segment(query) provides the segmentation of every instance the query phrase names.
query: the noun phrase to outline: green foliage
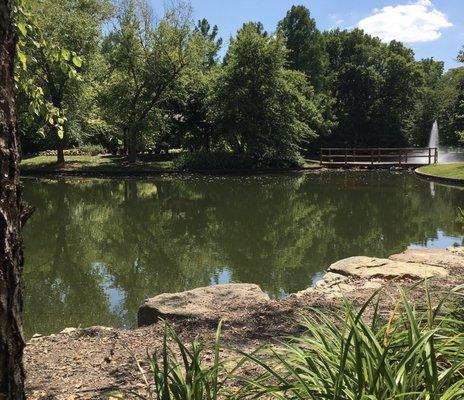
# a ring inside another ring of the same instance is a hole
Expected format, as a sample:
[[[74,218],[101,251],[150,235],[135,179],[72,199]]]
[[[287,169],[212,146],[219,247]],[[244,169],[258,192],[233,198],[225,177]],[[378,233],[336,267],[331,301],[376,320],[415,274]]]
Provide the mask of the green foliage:
[[[418,62],[423,78],[423,86],[420,88],[418,97],[416,102],[414,115],[411,121],[411,127],[409,134],[408,143],[423,147],[428,146],[431,128],[435,120],[439,120],[439,112],[441,105],[441,98],[440,94],[443,89],[443,80],[444,62],[440,61],[436,61],[432,58],[424,59]]]
[[[439,301],[437,306],[432,305],[430,293],[426,293],[426,311],[421,311],[412,305],[403,291],[400,300],[386,322],[379,311],[379,303],[373,298],[358,311],[350,304],[346,302],[344,312],[327,313],[320,310],[313,310],[314,316],[307,316],[303,325],[307,333],[284,344],[284,350],[272,350],[271,361],[252,355],[247,357],[267,371],[259,378],[246,380],[248,384],[244,390],[242,398],[258,398],[295,399],[374,399],[378,400],[397,399],[413,400],[428,399],[461,399],[464,395],[464,341],[462,316],[443,309],[443,305],[450,295],[463,296],[463,287],[458,287]],[[374,314],[368,319],[368,310]]]
[[[247,154],[256,159],[293,160],[297,163],[301,146],[316,135],[315,126],[322,122],[322,117],[313,100],[313,90],[302,73],[285,69],[287,51],[282,36],[268,37],[259,33],[252,23],[245,25],[231,43],[227,57],[227,61],[216,78],[211,99],[211,110],[214,114],[214,119],[216,132],[235,153]]]
[[[327,48],[329,56],[329,69],[328,86],[336,98],[335,113],[338,123],[330,139],[330,143],[338,146],[359,147],[388,147],[405,145],[410,134],[411,118],[422,82],[421,71],[414,59],[413,52],[399,43],[394,41],[387,45],[357,29],[350,31],[335,30],[325,34]]]
[[[34,65],[37,61],[32,52],[37,52],[50,61],[64,74],[70,79],[74,80],[78,78],[77,68],[82,66],[82,60],[76,53],[60,47],[46,38],[40,28],[36,25],[36,21],[26,9],[21,0],[15,7],[16,26],[19,38],[17,44],[17,61],[15,73],[15,79],[19,90],[27,99],[27,107],[28,113],[22,114],[27,122],[32,122],[35,118],[39,118],[42,126],[38,130],[38,134],[44,135],[44,125],[52,128],[61,140],[64,135],[64,126],[67,120],[64,110],[47,99],[44,81],[38,83],[31,75],[31,70],[34,70]]]
[[[18,31],[23,32],[24,25],[28,33],[26,40],[20,42],[19,54],[23,54],[28,64],[18,82],[24,82],[19,100],[20,114],[22,119],[23,133],[30,138],[39,133],[43,135],[47,131],[51,131],[55,144],[61,149],[63,144],[78,140],[75,134],[79,131],[69,129],[82,123],[92,102],[91,98],[86,96],[84,91],[93,67],[93,59],[97,57],[101,35],[101,25],[110,15],[111,8],[106,0],[46,0],[38,2],[29,0],[23,0],[23,9],[26,20],[20,22]],[[41,117],[45,113],[45,124]]]
[[[212,152],[202,151],[196,151],[198,152],[186,153],[179,156],[174,163],[174,167],[184,170],[237,170],[244,169],[242,170],[250,169],[256,166],[255,161],[250,157],[245,155],[235,154],[231,152],[223,151],[216,151]]]
[[[224,388],[224,383],[229,379],[229,374],[224,374],[225,370],[223,363],[220,359],[220,338],[221,322],[217,330],[213,351],[214,355],[212,363],[205,363],[205,348],[203,344],[195,340],[187,347],[171,327],[165,326],[162,349],[160,354],[154,354],[150,362],[150,375],[145,374],[144,370],[140,367],[145,379],[148,396],[136,394],[138,398],[149,400],[154,399],[167,400],[216,400],[220,398],[224,398],[221,394]],[[168,344],[168,340],[173,341],[176,347],[174,351]]]
[[[443,63],[432,59],[416,61],[412,51],[399,42],[384,43],[360,30],[320,32],[308,9],[303,6],[293,6],[279,23],[275,32],[267,32],[261,22],[247,22],[232,40],[223,61],[219,59],[218,52],[222,45],[218,27],[205,19],[193,22],[189,5],[179,1],[155,19],[148,0],[120,0],[115,7],[109,0],[23,0],[17,7],[17,26],[19,37],[17,69],[21,128],[25,152],[31,153],[54,147],[74,147],[85,143],[100,144],[112,152],[122,152],[134,161],[139,151],[160,152],[171,147],[192,151],[217,149],[248,155],[259,165],[269,160],[297,163],[301,154],[315,154],[320,146],[387,147],[426,145],[433,120],[438,119],[443,144],[460,145],[464,139],[464,75],[459,67],[443,75]],[[114,24],[105,25],[110,18]]]
[[[328,56],[325,47],[324,40],[320,32],[316,27],[316,21],[310,17],[310,12],[305,6],[293,6],[288,12],[286,16],[278,25],[278,31],[281,32],[286,40],[286,46],[288,50],[288,54],[289,68],[300,71],[306,74],[312,84],[317,90],[321,90],[324,85],[324,72],[328,65]]]
[[[137,394],[140,399],[187,400],[248,399],[326,399],[349,400],[365,399],[386,400],[396,399],[413,400],[458,400],[464,397],[464,341],[462,313],[458,308],[463,295],[464,286],[458,286],[432,304],[432,295],[426,289],[425,304],[422,310],[412,304],[405,292],[401,291],[401,298],[385,321],[379,309],[379,300],[376,293],[357,312],[352,303],[345,302],[344,310],[333,312],[314,310],[304,320],[305,333],[271,348],[262,349],[254,354],[239,352],[244,357],[239,361],[229,362],[233,367],[231,372],[226,370],[224,361],[220,360],[219,325],[213,350],[214,356],[212,362],[204,363],[204,346],[196,341],[187,347],[170,327],[165,327],[162,351],[151,358],[149,375],[139,366],[145,380],[147,395]],[[260,375],[239,376],[235,372],[248,361],[266,371]],[[233,391],[227,388],[233,384],[241,384],[241,388]],[[168,340],[172,340],[176,347],[175,351],[168,345]]]

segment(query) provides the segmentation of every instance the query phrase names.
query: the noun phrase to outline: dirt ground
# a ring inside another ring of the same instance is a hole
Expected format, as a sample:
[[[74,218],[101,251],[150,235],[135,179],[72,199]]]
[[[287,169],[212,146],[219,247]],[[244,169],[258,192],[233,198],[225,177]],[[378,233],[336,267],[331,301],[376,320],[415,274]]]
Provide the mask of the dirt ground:
[[[40,399],[108,399],[111,393],[124,394],[124,398],[130,398],[126,393],[144,388],[144,383],[135,360],[139,361],[142,367],[147,367],[148,356],[161,349],[164,326],[161,322],[152,326],[130,330],[125,330],[97,327],[80,330],[68,329],[62,333],[46,337],[32,339],[28,344],[25,353],[25,362],[28,398],[33,400]],[[268,302],[262,305],[239,307],[234,307],[234,312],[222,314],[223,323],[221,341],[224,346],[222,358],[239,357],[237,353],[229,349],[240,349],[249,352],[288,336],[301,334],[304,330],[299,323],[303,314],[311,313],[313,308],[335,311],[342,305],[340,299],[332,298],[316,291],[300,296],[293,295],[284,300]],[[185,320],[169,321],[182,339],[189,342],[196,338],[202,340],[208,348],[212,348],[218,320]],[[408,280],[387,282],[382,292],[381,311],[387,318],[398,298],[400,286],[409,289],[408,296],[414,301],[422,301],[425,284],[421,283],[416,288],[411,289],[415,282]],[[437,295],[461,283],[464,272],[464,268],[455,268],[447,279],[431,280],[428,284],[432,292]],[[346,296],[358,306],[362,305],[372,294],[374,290],[356,290]],[[354,278],[351,284],[362,286],[365,282]],[[365,318],[369,318],[368,311]]]

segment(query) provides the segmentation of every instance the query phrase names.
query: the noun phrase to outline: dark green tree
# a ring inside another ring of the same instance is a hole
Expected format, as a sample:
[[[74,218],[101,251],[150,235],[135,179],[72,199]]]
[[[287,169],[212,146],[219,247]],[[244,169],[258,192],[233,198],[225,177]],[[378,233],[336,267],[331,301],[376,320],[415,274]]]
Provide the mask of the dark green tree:
[[[317,29],[315,20],[310,15],[310,11],[304,6],[294,6],[288,11],[286,16],[278,25],[278,30],[282,33],[286,40],[286,46],[289,51],[288,54],[289,68],[304,72],[308,77],[311,83],[317,91],[321,90],[324,86],[324,77],[328,63],[328,58],[323,37],[320,31]]]
[[[415,114],[411,121],[412,125],[410,132],[411,136],[409,139],[410,144],[427,147],[431,128],[435,120],[439,119],[440,101],[440,94],[442,91],[442,79],[444,68],[444,62],[440,61],[435,61],[432,57],[418,62],[423,76],[423,85],[420,89],[415,108]]]
[[[422,75],[411,51],[398,42],[392,42],[388,45],[358,29],[351,31],[334,30],[325,34],[330,70],[328,76],[329,88],[335,99],[334,109],[338,124],[328,141],[332,145],[355,147],[378,147],[401,146],[406,144],[410,135],[411,120],[419,90],[422,86]]]
[[[215,124],[216,132],[222,135],[226,143],[236,153],[247,154],[258,160],[284,160],[293,164],[298,158],[301,145],[317,135],[316,128],[324,123],[322,116],[312,100],[313,92],[303,73],[285,69],[287,52],[282,35],[278,34],[272,37],[262,35],[253,23],[248,23],[239,31],[236,38],[232,40],[227,57],[227,61],[217,77],[213,91],[211,109],[215,114]]]

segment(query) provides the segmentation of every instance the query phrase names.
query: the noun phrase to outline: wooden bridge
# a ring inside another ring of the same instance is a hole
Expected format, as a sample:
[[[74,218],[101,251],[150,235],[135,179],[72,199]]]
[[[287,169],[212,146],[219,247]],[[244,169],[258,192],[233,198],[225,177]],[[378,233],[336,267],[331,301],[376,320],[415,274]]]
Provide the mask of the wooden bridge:
[[[350,168],[354,167],[373,168],[404,167],[415,167],[438,162],[438,148],[430,147],[425,148],[321,148],[320,153],[320,164],[327,167]]]

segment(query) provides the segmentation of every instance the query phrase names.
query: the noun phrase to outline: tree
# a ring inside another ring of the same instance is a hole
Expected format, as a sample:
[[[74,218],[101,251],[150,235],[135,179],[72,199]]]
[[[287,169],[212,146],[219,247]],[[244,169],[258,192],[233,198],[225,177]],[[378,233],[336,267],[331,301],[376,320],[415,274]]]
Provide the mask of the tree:
[[[317,135],[317,126],[323,124],[322,117],[312,99],[313,92],[303,73],[285,69],[287,52],[284,45],[284,38],[279,34],[273,37],[266,36],[256,29],[256,24],[245,24],[231,43],[225,64],[220,72],[213,89],[211,109],[215,111],[215,130],[222,135],[227,145],[239,154],[246,154],[258,160],[283,160],[292,164],[298,159],[301,144]]]
[[[442,92],[437,94],[440,102],[440,106],[438,122],[440,130],[440,138],[441,144],[455,146],[462,143],[464,130],[464,67],[452,69],[445,73],[442,79]]]
[[[209,52],[208,65],[206,66],[210,67],[216,64],[217,55],[219,51],[222,46],[223,40],[222,38],[218,37],[219,30],[217,25],[211,26],[207,19],[203,18],[204,19],[198,21],[196,28],[195,26],[195,31],[201,34],[213,44]]]
[[[444,66],[444,62],[440,61],[436,61],[432,58],[419,60],[418,65],[420,66],[423,77],[423,86],[420,88],[418,97],[416,102],[414,115],[411,121],[412,125],[410,132],[409,142],[414,145],[426,147],[428,144],[431,128],[435,120],[439,119],[440,101],[440,93],[442,93],[442,81]]]
[[[71,138],[69,127],[77,121],[82,120],[85,108],[81,107],[77,110],[76,103],[83,104],[78,101],[83,93],[84,86],[89,84],[86,77],[92,66],[92,60],[98,53],[101,36],[102,24],[111,14],[111,8],[107,0],[44,0],[39,2],[27,0],[26,3],[29,13],[34,16],[33,40],[30,40],[26,51],[29,63],[27,70],[27,79],[32,81],[37,86],[42,88],[45,101],[56,110],[55,114],[63,121],[57,125],[53,119],[48,120],[46,126],[54,140],[57,151],[57,162],[62,165],[65,161],[63,150],[66,144]],[[75,69],[80,70],[80,78],[76,80],[76,74],[65,64],[64,60]],[[74,113],[68,111],[74,109]]]
[[[304,72],[308,77],[311,84],[315,87],[316,91],[320,91],[324,86],[324,77],[328,62],[328,58],[323,37],[319,30],[317,29],[315,20],[310,15],[310,11],[305,7],[301,5],[299,6],[294,6],[288,11],[286,16],[278,25],[278,30],[282,33],[286,40],[286,46],[289,51],[288,54],[289,68]]]
[[[16,44],[17,38],[13,24],[13,9],[14,5],[12,0],[0,0],[0,159],[2,172],[0,176],[0,246],[0,398],[7,400],[21,400],[25,398],[24,391],[24,376],[22,360],[24,345],[22,330],[23,296],[22,278],[23,260],[21,229],[26,217],[26,209],[22,201],[22,190],[19,173],[20,151],[17,123],[15,97],[14,71]]]
[[[190,10],[182,5],[169,9],[162,19],[156,23],[152,19],[150,6],[143,0],[123,0],[119,8],[115,27],[105,39],[104,52],[107,60],[108,70],[105,86],[100,99],[101,105],[110,121],[122,131],[126,150],[129,154],[130,161],[135,161],[139,150],[147,145],[155,145],[157,141],[155,133],[162,137],[163,126],[166,122],[166,114],[164,107],[174,95],[179,80],[191,64],[197,60],[197,41],[200,35],[195,34],[191,28]]]
[[[195,28],[198,49],[196,62],[192,63],[180,79],[174,97],[170,102],[173,122],[172,131],[179,136],[178,144],[193,151],[203,149],[209,152],[213,131],[213,125],[211,120],[208,99],[215,71],[219,68],[217,58],[218,52],[222,43],[222,39],[218,37],[218,26],[211,27],[207,19],[202,19]]]
[[[329,56],[328,88],[335,98],[334,110],[338,124],[328,141],[331,145],[355,147],[388,147],[405,145],[410,136],[411,120],[419,90],[422,84],[420,69],[415,61],[413,52],[398,42],[384,43],[358,29],[350,31],[335,30],[325,34],[326,44]]]

